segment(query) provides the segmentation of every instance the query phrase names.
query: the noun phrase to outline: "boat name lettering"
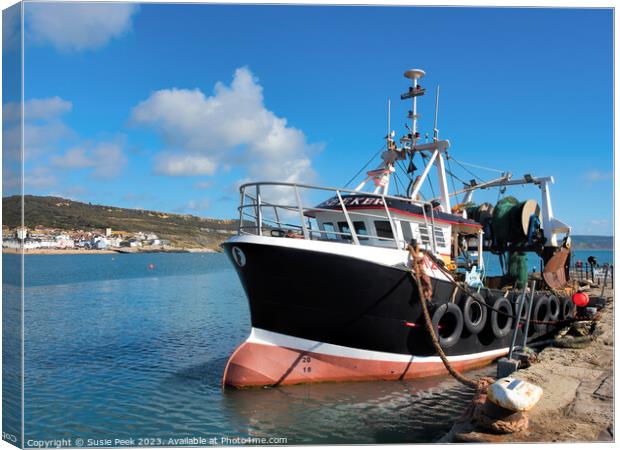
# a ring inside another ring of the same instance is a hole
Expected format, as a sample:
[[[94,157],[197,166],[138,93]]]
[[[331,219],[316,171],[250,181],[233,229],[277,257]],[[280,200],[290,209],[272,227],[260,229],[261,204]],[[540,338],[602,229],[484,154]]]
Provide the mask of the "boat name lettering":
[[[343,197],[342,200],[345,206],[384,206],[383,198],[379,197],[350,196],[348,197]],[[337,196],[322,203],[317,207],[322,208],[328,208],[333,207],[340,206],[340,201]]]

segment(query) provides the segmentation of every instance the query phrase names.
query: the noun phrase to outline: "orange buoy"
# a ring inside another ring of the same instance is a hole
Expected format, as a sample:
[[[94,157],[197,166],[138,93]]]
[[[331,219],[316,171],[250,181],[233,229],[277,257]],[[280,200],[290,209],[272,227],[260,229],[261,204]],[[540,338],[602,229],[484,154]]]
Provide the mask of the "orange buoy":
[[[149,263],[147,267],[148,267],[149,270],[153,270],[155,267],[156,266],[152,263]]]

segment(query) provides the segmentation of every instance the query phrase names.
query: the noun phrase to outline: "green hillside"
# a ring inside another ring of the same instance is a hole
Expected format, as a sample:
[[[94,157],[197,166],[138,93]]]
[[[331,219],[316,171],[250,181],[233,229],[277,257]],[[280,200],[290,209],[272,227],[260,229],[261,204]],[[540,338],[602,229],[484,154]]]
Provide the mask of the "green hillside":
[[[604,250],[608,250],[613,249],[613,236],[582,235],[572,235],[572,247],[577,250],[581,249]]]
[[[128,209],[111,206],[89,204],[56,197],[45,197],[27,195],[23,198],[25,202],[25,225],[29,228],[33,228],[37,225],[68,230],[102,230],[110,226],[114,231],[140,232],[153,232],[161,238],[170,240],[175,246],[190,248],[208,248],[217,249],[220,243],[227,239],[232,233],[236,232],[238,220],[223,220],[145,210]],[[3,197],[3,225],[13,228],[20,225],[21,209],[19,196]]]

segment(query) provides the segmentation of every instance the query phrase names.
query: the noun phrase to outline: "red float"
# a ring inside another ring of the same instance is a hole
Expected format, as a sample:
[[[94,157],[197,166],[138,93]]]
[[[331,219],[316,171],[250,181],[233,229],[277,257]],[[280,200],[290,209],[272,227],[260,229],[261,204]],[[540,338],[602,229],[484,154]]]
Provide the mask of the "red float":
[[[578,292],[573,295],[572,300],[574,304],[578,307],[583,307],[587,306],[589,302],[589,298],[588,294],[582,292]]]

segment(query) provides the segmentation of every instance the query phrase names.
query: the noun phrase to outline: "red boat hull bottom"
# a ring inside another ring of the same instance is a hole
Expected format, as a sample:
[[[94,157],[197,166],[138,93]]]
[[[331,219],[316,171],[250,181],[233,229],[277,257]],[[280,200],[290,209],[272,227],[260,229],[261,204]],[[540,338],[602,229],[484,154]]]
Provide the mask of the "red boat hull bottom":
[[[237,388],[335,381],[391,380],[414,379],[448,374],[439,357],[417,357],[360,350],[309,341],[255,329],[247,340],[239,346],[229,359],[224,372],[223,383]],[[454,369],[461,371],[481,367],[506,354],[508,349],[501,349],[492,351],[449,358]]]

